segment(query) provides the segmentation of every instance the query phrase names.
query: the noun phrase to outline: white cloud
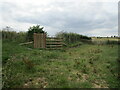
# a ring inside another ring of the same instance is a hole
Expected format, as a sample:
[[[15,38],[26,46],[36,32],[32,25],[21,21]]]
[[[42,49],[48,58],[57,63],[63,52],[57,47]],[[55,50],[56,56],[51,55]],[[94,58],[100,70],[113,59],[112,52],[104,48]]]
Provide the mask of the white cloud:
[[[45,27],[45,30],[49,33],[47,34],[53,35],[57,32],[61,31],[62,30],[73,32],[81,33],[89,35],[104,35],[106,36],[112,34],[110,35],[116,34],[117,30],[117,28],[113,28],[117,26],[117,22],[118,18],[117,19],[118,11],[118,0],[2,0],[0,6],[1,9],[2,7],[2,10],[0,10],[1,16],[2,14],[0,21],[1,25],[0,28],[7,26],[10,26],[14,28],[18,31],[21,30],[26,31],[29,27],[30,26],[34,25],[39,24]],[[111,29],[113,29],[113,32],[111,32]]]
[[[118,35],[118,31],[115,29],[118,29],[117,26],[115,27],[107,29],[109,28],[105,28],[95,29],[89,31],[88,34],[93,36],[111,36]],[[106,34],[107,34],[108,35],[106,35]]]

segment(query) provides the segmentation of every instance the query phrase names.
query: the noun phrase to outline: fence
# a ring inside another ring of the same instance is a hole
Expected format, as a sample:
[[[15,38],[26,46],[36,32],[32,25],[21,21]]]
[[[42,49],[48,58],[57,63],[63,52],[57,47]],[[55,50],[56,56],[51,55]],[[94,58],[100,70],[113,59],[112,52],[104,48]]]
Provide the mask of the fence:
[[[61,49],[63,45],[63,39],[61,38],[50,37],[46,37],[46,34],[38,34],[34,33],[34,48],[40,48],[53,49]]]
[[[47,38],[46,39],[46,48],[49,49],[61,49],[61,48],[63,45],[63,39],[61,38],[49,37]]]

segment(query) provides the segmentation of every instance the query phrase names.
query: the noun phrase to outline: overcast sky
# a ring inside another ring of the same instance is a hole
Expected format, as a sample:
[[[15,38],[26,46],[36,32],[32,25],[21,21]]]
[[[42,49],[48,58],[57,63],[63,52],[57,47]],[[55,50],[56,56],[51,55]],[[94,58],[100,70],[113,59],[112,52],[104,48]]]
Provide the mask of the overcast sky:
[[[27,31],[30,26],[36,25],[38,24],[44,27],[44,30],[48,32],[49,35],[54,35],[58,32],[62,31],[79,33],[80,34],[91,36],[105,36],[118,35],[118,1],[120,0],[1,0],[0,3],[0,16],[1,14],[0,21],[0,28],[4,28],[5,26],[9,26],[13,28],[14,30],[19,31]]]

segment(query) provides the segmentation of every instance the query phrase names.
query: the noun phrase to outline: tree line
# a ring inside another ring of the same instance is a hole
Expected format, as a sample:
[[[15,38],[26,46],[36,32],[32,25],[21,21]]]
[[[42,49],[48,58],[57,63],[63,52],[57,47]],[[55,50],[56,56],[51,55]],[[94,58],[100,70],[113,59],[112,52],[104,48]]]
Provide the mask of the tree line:
[[[33,41],[33,34],[36,33],[43,33],[47,34],[47,32],[45,32],[44,27],[39,26],[41,25],[38,25],[30,27],[29,28],[27,32],[17,32],[12,30],[12,31],[8,29],[12,29],[9,27],[8,26],[1,31],[0,32],[1,34],[2,32],[2,39],[4,39],[14,41],[24,42],[27,41]],[[89,37],[75,33],[60,32],[59,31],[56,35],[56,37],[64,38],[64,41],[67,43],[73,43],[83,40],[91,40],[91,37]]]

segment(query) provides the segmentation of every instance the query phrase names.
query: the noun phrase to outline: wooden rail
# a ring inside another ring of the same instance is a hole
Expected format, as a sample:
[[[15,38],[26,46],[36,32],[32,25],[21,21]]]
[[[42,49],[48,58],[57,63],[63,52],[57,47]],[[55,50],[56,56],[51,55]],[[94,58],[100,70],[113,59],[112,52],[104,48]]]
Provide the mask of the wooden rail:
[[[64,43],[63,42],[63,38],[49,37],[46,38],[46,34],[38,34],[34,33],[34,48],[40,48],[53,49],[61,49],[62,48]]]
[[[32,42],[34,41],[31,42],[21,43],[18,45],[26,45],[34,43]]]
[[[61,49],[63,46],[63,39],[61,38],[50,37],[46,39],[46,48],[49,49]]]

